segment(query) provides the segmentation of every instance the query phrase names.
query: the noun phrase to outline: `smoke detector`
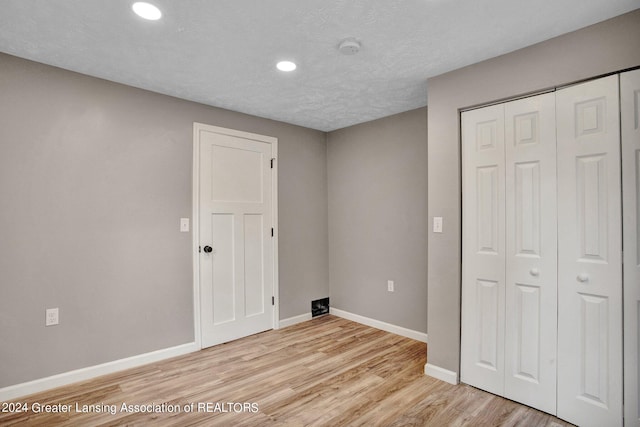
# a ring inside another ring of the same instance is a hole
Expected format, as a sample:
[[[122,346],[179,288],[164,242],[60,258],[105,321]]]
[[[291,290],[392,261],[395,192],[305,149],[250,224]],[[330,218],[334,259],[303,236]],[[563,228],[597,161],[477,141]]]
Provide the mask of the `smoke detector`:
[[[342,54],[347,55],[353,55],[359,52],[361,45],[355,38],[349,38],[344,40],[339,44],[338,49]]]

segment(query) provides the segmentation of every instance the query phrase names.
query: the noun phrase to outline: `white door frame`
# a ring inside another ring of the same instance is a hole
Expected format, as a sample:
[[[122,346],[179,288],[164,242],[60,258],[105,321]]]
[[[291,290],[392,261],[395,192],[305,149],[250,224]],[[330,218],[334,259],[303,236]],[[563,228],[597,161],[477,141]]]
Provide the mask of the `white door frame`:
[[[274,235],[272,240],[273,248],[273,293],[275,300],[273,307],[273,329],[279,329],[279,283],[278,260],[278,196],[277,191],[278,187],[277,176],[277,138],[269,136],[262,135],[194,122],[193,131],[192,198],[192,249],[193,273],[194,340],[198,349],[202,349],[200,306],[200,267],[199,244],[199,207],[200,165],[199,131],[203,130],[243,138],[252,139],[271,144],[273,161],[272,184],[272,203]]]

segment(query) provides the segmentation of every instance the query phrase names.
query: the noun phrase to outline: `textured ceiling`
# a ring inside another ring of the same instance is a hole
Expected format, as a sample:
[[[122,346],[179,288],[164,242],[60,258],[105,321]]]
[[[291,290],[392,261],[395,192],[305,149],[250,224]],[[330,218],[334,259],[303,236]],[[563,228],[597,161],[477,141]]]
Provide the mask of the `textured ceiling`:
[[[268,0],[150,0],[165,13],[161,21],[145,21],[133,14],[128,0],[0,0],[0,51],[44,63],[122,83],[206,104],[326,131],[333,130],[427,105],[426,78],[527,46],[638,8],[640,0]],[[357,55],[344,56],[337,49],[339,42],[350,36],[362,42],[362,49]],[[298,63],[298,70],[288,74],[276,71],[275,62],[288,58]]]

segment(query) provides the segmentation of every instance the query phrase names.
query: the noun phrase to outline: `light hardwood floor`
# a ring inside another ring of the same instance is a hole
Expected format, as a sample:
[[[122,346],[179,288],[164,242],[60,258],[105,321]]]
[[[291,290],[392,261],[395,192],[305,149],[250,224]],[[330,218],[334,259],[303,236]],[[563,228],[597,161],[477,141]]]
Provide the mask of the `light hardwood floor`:
[[[32,405],[72,405],[68,414],[0,413],[0,425],[61,426],[143,425],[162,426],[440,426],[566,426],[570,425],[549,415],[465,385],[454,386],[424,375],[423,370],[426,360],[426,344],[329,315],[279,330],[270,331],[187,355],[33,395],[19,401]],[[122,403],[129,405],[166,404],[179,406],[180,412],[136,413],[122,411]],[[114,404],[116,414],[76,412],[76,402],[81,412],[84,405],[96,405],[109,411]],[[247,412],[235,411],[230,402],[250,405]],[[184,406],[194,405],[194,412],[185,412]]]

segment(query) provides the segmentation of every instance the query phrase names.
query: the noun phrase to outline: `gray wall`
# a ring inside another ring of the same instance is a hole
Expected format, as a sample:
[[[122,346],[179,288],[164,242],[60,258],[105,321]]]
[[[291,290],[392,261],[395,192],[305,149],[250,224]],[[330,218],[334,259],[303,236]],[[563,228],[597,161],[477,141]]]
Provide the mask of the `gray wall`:
[[[429,187],[428,192],[429,217],[444,216],[444,234],[429,233],[428,269],[428,363],[456,372],[459,371],[461,258],[461,204],[459,118],[459,109],[545,89],[640,65],[640,10],[550,40],[512,53],[429,79],[428,168]]]
[[[331,305],[335,308],[421,332],[426,332],[427,310],[426,228],[427,224],[426,198],[427,182],[426,107],[332,132],[328,136],[329,232],[329,261]],[[387,292],[388,279],[395,280],[395,293]]]
[[[191,234],[179,232],[179,217],[191,217],[192,129],[194,121],[278,137],[279,141],[279,224],[280,318],[285,318],[310,312],[310,300],[328,295],[326,137],[324,133],[163,96],[0,54],[0,387],[190,342],[194,339],[192,289]],[[60,326],[46,328],[43,323],[47,307],[60,307]]]

